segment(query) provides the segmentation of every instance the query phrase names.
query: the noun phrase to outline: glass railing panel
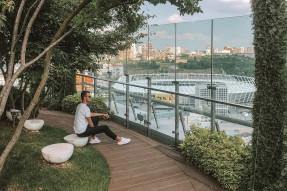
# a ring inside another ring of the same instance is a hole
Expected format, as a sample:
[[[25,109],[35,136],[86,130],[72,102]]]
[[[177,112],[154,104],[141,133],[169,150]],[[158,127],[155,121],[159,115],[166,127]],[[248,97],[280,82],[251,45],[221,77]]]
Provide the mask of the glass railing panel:
[[[228,110],[227,115],[223,115],[225,108],[216,108],[215,124],[215,128],[214,126],[215,131],[225,131],[227,135],[232,136],[236,135],[241,137],[245,143],[250,143],[251,139],[252,131],[252,117],[251,110],[232,106],[227,106]],[[202,107],[195,109],[191,107],[181,107],[180,113],[182,113],[179,122],[180,122],[179,127],[179,136],[180,140],[184,140],[184,126],[187,131],[191,129],[189,128],[194,125],[198,127],[210,130],[211,128],[211,108],[207,105],[210,105],[205,101],[196,99],[196,102],[199,102]],[[180,103],[185,99],[187,98],[180,97]]]
[[[176,34],[177,46],[180,47],[180,53],[177,57],[177,80],[179,83],[180,88],[180,93],[206,98],[210,98],[210,95],[206,94],[205,88],[206,90],[210,84],[211,62],[211,20],[204,20],[202,21],[197,21],[182,23],[178,23],[176,26]],[[195,108],[199,108],[199,105],[193,99],[193,104],[191,107]]]
[[[163,102],[167,102],[162,104],[158,102],[154,102],[152,106],[151,125],[151,129],[155,132],[157,132],[154,137],[154,138],[159,139],[170,145],[174,145],[175,135],[174,130],[175,132],[175,110],[173,106],[167,104],[169,103],[173,104],[174,102],[174,96],[160,93],[161,94],[155,94],[153,99],[156,99]]]
[[[224,130],[227,134],[228,135],[232,135],[230,136],[236,135],[240,136],[244,141],[246,143],[250,143],[253,129],[252,126],[253,120],[251,110],[232,106],[228,106],[228,114],[224,117],[227,117],[226,121],[223,116],[216,116],[216,120],[221,131]]]
[[[177,57],[178,69],[178,73],[202,74],[210,74],[210,57],[211,51],[210,47],[211,43],[211,20],[205,20],[201,21],[195,21],[191,22],[179,23],[176,26],[176,36],[177,46],[179,50]]]
[[[97,95],[94,97],[100,97],[104,98],[108,106],[108,98],[109,96],[108,85],[107,81],[103,80],[99,80],[98,78],[97,83],[97,92],[96,90]]]
[[[148,123],[148,111],[147,90],[142,88],[134,87],[131,86],[130,89],[131,90],[130,92],[129,113],[129,120],[138,125],[130,125],[131,127],[132,128],[148,137],[147,129]],[[134,83],[136,82],[132,82],[130,83]]]
[[[252,106],[254,92],[256,91],[255,86],[254,74],[255,64],[255,59],[253,43],[252,18],[249,16],[240,16],[242,17],[237,17],[218,19],[214,19],[214,47],[214,55],[213,59],[214,67],[213,83],[217,86],[216,95],[216,100],[217,100],[244,105]]]
[[[147,103],[147,93],[148,93],[147,89],[133,86],[130,86],[129,90],[130,90],[129,110],[130,121],[134,122],[138,124],[146,129],[148,120],[147,108],[148,110]],[[129,76],[130,82],[130,84],[146,87],[147,87],[148,82],[147,78],[146,80],[147,75],[139,74],[130,74]]]
[[[182,140],[184,139],[184,135],[186,131],[189,131],[191,126],[195,126],[206,129],[210,130],[211,128],[211,117],[210,119],[211,113],[211,109],[208,102],[207,102],[203,100],[195,99],[188,97],[183,96],[179,96],[180,111],[179,126],[179,139]],[[197,105],[197,107],[194,106]]]
[[[175,45],[175,24],[164,24],[166,25],[152,26],[149,27],[149,40],[144,46],[147,52],[143,52],[142,61],[144,65],[147,65],[147,72],[151,77],[153,79],[160,79],[169,80],[169,79],[173,80],[175,77],[175,55],[177,48]]]
[[[146,121],[147,107],[145,97],[146,99],[146,92],[148,91],[143,88],[141,88],[133,86],[129,86],[129,99],[128,103],[129,109],[129,120],[136,123],[140,124],[144,124],[144,121]],[[115,83],[114,83],[112,87],[113,89],[112,93],[113,99],[112,108],[114,111],[119,110],[115,114],[121,117],[126,118],[126,108],[127,104],[126,99],[126,93],[127,93],[125,84]],[[131,74],[129,77],[130,84],[140,85],[146,87],[147,85],[147,81],[148,80],[140,78],[142,77],[141,75],[139,79],[135,75]],[[126,83],[126,76],[120,76],[122,77],[118,78],[117,82],[122,82]]]
[[[112,92],[111,90],[112,95],[111,108],[111,110],[113,114],[118,116],[124,119],[127,117],[125,116],[126,110],[126,101],[125,86],[121,84],[115,83],[114,83],[112,87]]]
[[[123,51],[119,51],[119,55],[117,57],[117,62],[123,64],[124,69],[124,73],[133,74],[141,73],[145,73],[145,66],[142,65],[143,60],[143,55],[147,56],[146,55],[146,44],[148,41],[148,27],[143,27],[134,35],[142,37],[138,39],[136,43],[131,44],[130,47]]]

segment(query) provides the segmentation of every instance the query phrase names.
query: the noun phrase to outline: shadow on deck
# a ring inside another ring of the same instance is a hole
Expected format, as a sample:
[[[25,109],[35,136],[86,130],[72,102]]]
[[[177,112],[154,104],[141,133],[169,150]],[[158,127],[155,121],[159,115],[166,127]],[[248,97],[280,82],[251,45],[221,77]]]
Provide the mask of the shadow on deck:
[[[111,180],[109,188],[109,191],[124,191],[128,190],[145,191],[157,190],[172,191],[176,190],[181,191],[202,191],[223,190],[216,181],[198,170],[195,166],[187,165],[185,161],[178,152],[149,138],[132,131],[110,121],[101,121],[100,124],[108,125],[113,132],[120,136],[129,137],[132,139],[131,143],[123,146],[118,146],[115,141],[103,134],[98,135],[102,143],[92,145],[100,151],[107,160],[111,173]],[[73,129],[74,115],[56,111],[40,110],[39,118],[45,120],[45,125],[60,128],[70,133],[73,133]]]

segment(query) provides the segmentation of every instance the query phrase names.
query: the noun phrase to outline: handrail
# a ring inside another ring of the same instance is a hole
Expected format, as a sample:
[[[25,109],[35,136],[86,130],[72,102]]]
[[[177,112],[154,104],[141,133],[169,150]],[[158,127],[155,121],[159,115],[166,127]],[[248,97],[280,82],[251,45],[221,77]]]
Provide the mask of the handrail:
[[[234,123],[245,126],[252,127],[252,122],[250,122],[243,120],[238,119],[224,116],[215,114],[215,116],[217,120],[218,119],[229,122]],[[209,117],[211,117],[211,114],[208,112],[197,109],[192,108],[184,106],[179,106],[180,110],[186,111],[202,115]],[[175,107],[175,104],[162,101],[154,99],[151,99],[151,101],[158,104],[167,106],[171,107]],[[135,94],[129,94],[129,96],[147,101],[147,99],[146,97]],[[116,90],[115,88],[114,92],[122,94],[125,94],[125,92],[120,90]],[[97,85],[101,88],[104,89],[108,89],[108,87]],[[91,85],[93,85],[89,83],[87,83],[85,84]]]
[[[209,102],[212,102],[220,104],[228,105],[241,108],[252,110],[252,107],[238,104],[231,103],[215,100],[207,98],[200,97],[186,94],[173,92],[172,91],[162,90],[154,88],[150,88],[145,86],[138,85],[122,82],[117,81],[109,79],[96,77],[86,75],[82,74],[75,74],[77,75],[91,78],[105,81],[122,84],[125,85],[136,87],[146,89],[162,92],[172,94],[181,96],[186,97],[197,99]]]

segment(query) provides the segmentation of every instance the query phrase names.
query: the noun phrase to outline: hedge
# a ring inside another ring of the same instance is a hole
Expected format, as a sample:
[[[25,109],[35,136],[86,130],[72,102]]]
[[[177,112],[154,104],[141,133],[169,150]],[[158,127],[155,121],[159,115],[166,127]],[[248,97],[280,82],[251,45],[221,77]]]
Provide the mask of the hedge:
[[[80,94],[73,94],[75,95],[70,95],[65,97],[62,102],[62,110],[66,112],[73,113],[77,112],[76,111],[77,106],[81,103],[81,99]],[[90,107],[91,112],[98,113],[107,113],[110,111],[105,103],[103,98],[96,97],[91,99],[91,102],[88,103],[89,109]]]
[[[206,173],[211,175],[218,180],[221,185],[227,190],[243,190],[247,188],[247,183],[249,179],[249,166],[251,162],[251,148],[249,145],[245,145],[241,138],[237,136],[232,137],[227,135],[223,130],[223,132],[211,134],[209,130],[192,126],[190,132],[186,135],[185,139],[180,146],[183,155],[187,160],[189,162],[196,165]]]

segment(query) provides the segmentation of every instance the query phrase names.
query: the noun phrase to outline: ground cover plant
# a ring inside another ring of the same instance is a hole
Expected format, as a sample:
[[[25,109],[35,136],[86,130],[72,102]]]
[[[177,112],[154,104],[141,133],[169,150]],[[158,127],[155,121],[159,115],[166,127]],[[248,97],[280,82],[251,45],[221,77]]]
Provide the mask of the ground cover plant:
[[[89,145],[81,148],[74,148],[74,152],[69,161],[60,165],[52,165],[46,162],[42,157],[41,150],[43,147],[51,144],[63,142],[63,137],[67,135],[65,131],[55,128],[44,126],[39,133],[23,132],[19,140],[11,153],[8,157],[0,178],[0,190],[35,190],[59,190],[63,191],[78,190],[91,190],[104,191],[108,190],[110,178],[110,172],[106,160],[96,149]],[[0,124],[0,152],[2,153],[10,138],[13,134],[15,130],[10,125],[4,124]]]

